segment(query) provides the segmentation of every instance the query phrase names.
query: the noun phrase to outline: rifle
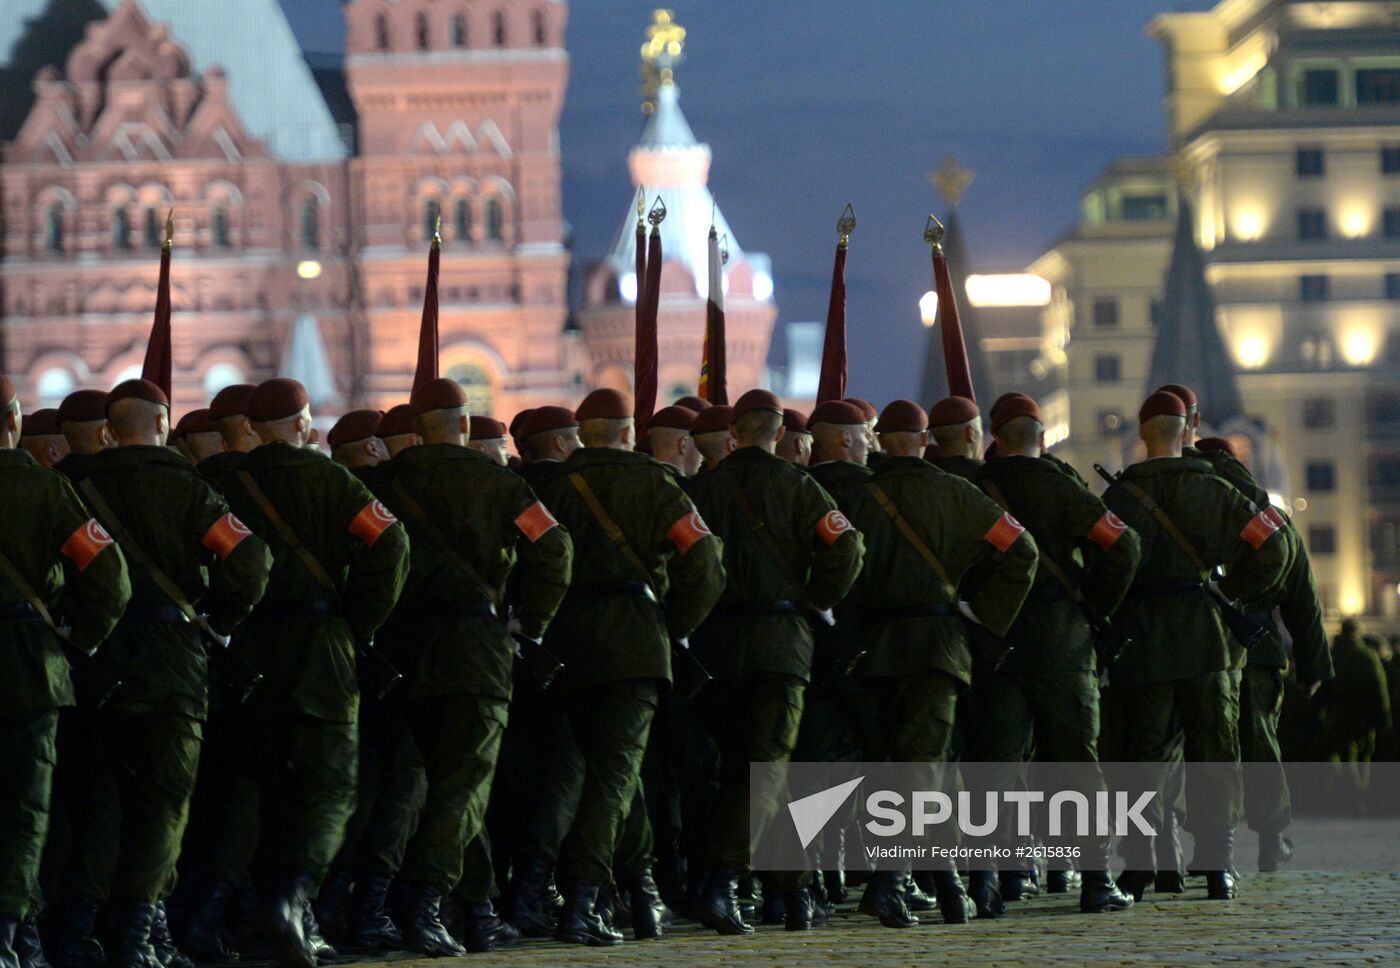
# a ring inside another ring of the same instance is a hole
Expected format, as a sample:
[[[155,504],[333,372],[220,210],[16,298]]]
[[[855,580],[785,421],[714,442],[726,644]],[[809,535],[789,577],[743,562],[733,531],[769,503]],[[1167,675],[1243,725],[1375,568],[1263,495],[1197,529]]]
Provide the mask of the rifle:
[[[68,665],[78,707],[100,710],[124,683],[108,665],[95,655],[86,652],[71,644],[66,637],[66,629],[61,632],[55,627],[55,632],[59,634],[61,648]]]
[[[372,639],[367,642],[356,640],[355,645],[357,659],[356,666],[357,678],[361,691],[377,700],[382,701],[402,678],[402,675],[384,655],[376,649]]]
[[[1247,650],[1253,647],[1269,635],[1268,628],[1252,619],[1239,607],[1207,580],[1201,588],[1220,610],[1222,619],[1230,632]],[[1147,494],[1134,486],[1130,491],[1168,534],[1202,571],[1213,572],[1209,565],[1203,560],[1194,546]],[[1112,474],[1096,462],[1093,469],[1110,485],[1119,483],[1119,476]]]

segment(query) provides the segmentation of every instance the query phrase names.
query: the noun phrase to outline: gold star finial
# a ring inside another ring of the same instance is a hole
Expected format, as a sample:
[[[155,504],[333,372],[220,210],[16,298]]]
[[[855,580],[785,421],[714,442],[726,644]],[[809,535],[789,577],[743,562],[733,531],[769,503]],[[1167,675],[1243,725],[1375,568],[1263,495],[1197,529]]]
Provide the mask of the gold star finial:
[[[967,189],[975,179],[975,173],[961,164],[956,157],[950,154],[945,157],[937,169],[928,172],[928,180],[943,196],[949,207],[956,207]]]

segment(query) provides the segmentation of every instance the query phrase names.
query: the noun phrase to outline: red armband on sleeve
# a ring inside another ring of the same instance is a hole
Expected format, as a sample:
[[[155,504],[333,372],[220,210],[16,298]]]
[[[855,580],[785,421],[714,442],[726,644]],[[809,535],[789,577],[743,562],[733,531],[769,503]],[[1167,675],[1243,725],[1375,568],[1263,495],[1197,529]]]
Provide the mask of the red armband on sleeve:
[[[1104,552],[1108,552],[1127,529],[1126,524],[1110,511],[1106,511],[1104,515],[1098,520],[1088,535],[1089,540],[1099,546]]]
[[[1008,511],[1001,516],[983,538],[1000,552],[1006,552],[1026,530]]]
[[[251,535],[251,530],[232,513],[227,513],[216,521],[208,530],[202,540],[203,546],[215,553],[221,560],[225,560],[242,541]]]
[[[1257,550],[1279,529],[1268,509],[1260,512],[1254,516],[1240,533],[1240,537]]]
[[[699,512],[695,511],[677,520],[670,528],[667,533],[667,537],[676,547],[682,555],[686,554],[695,543],[712,534]]]
[[[819,522],[816,529],[818,537],[828,546],[832,545],[845,532],[853,530],[853,526],[840,510],[831,510],[824,515]]]
[[[1281,511],[1273,505],[1268,505],[1261,513],[1268,516],[1268,519],[1274,524],[1276,528],[1281,528],[1286,524],[1286,519]]]
[[[365,505],[352,521],[348,530],[363,541],[368,546],[372,547],[384,531],[397,522],[396,518],[379,500],[374,500]]]
[[[556,520],[542,502],[537,501],[516,518],[514,522],[516,526],[531,543],[535,542],[544,534],[551,529],[559,526]]]
[[[61,553],[72,561],[80,572],[85,570],[94,558],[115,542],[96,519],[90,518],[67,538],[61,549]]]

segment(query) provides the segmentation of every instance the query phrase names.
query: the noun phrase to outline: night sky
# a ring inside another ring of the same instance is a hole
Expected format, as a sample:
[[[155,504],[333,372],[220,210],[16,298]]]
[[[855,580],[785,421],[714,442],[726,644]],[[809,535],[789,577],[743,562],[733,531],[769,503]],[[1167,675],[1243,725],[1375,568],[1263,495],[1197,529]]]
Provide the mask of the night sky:
[[[915,393],[922,334],[916,302],[931,283],[922,230],[927,213],[944,210],[925,173],[951,152],[978,175],[960,207],[974,271],[1019,271],[1075,222],[1080,192],[1115,156],[1160,153],[1165,147],[1163,56],[1143,28],[1159,11],[1213,7],[1213,0],[864,0],[675,0],[675,20],[688,29],[684,62],[676,70],[684,110],[697,136],[713,149],[710,184],[742,247],[771,255],[780,322],[824,319],[837,215],[850,200],[859,218],[849,257],[850,392],[880,400]],[[573,69],[562,121],[565,213],[574,230],[576,257],[586,263],[601,258],[632,198],[625,159],[641,128],[638,52],[655,3],[638,0],[573,0],[567,30]],[[337,0],[281,0],[305,48],[321,52],[344,46]]]

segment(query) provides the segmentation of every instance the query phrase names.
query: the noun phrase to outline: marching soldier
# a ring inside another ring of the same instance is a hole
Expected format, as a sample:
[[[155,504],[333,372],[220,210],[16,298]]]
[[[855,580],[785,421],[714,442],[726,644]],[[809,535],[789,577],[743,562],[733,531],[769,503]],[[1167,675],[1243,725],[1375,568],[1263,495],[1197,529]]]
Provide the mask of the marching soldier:
[[[1326,718],[1323,734],[1324,754],[1330,761],[1347,765],[1345,776],[1351,787],[1341,792],[1350,798],[1358,812],[1365,813],[1370,782],[1370,764],[1375,753],[1377,735],[1390,727],[1393,722],[1386,671],[1378,653],[1362,639],[1356,619],[1346,619],[1333,643],[1332,652],[1336,675],[1327,685],[1323,697]]]
[[[414,424],[413,415],[409,404],[400,404],[389,409],[382,417],[377,430],[377,435],[383,443],[389,460],[395,457],[402,451],[420,443]]]
[[[709,401],[701,397],[693,395],[687,395],[679,398],[675,401],[674,405],[687,409],[697,414],[704,410],[709,409],[712,405]]]
[[[813,452],[820,459],[809,468],[812,475],[843,510],[860,491],[873,472],[866,465],[869,444],[862,412],[855,406],[844,401],[828,401],[817,405],[808,421],[813,440]]]
[[[972,485],[923,461],[928,417],[911,401],[895,401],[885,408],[876,427],[887,459],[852,503],[852,522],[870,542],[866,565],[844,609],[860,622],[866,654],[855,671],[868,696],[860,718],[862,752],[867,759],[928,763],[932,784],[937,765],[948,760],[958,696],[972,680],[972,656],[961,614],[967,614],[997,636],[1005,636],[1031,587],[1037,556],[1035,541],[1013,517]],[[902,873],[877,870],[861,900],[861,910],[877,917],[886,927],[906,927],[918,923],[907,907]],[[970,904],[952,860],[932,872],[938,906],[946,923],[966,923]],[[976,568],[979,580],[965,607],[958,601],[964,579]]]
[[[875,430],[881,413],[870,401],[857,397],[847,397],[842,401],[856,407],[862,412],[866,429],[866,434],[868,451],[867,462],[873,470],[882,458],[870,461],[870,455],[881,454],[881,445]]]
[[[777,456],[799,466],[808,466],[812,457],[813,441],[812,435],[807,426],[807,418],[799,411],[786,407],[783,412],[783,423],[784,433],[777,446]]]
[[[1127,591],[1141,554],[1139,539],[1085,487],[1044,459],[1044,428],[1036,402],[1023,394],[1006,394],[993,405],[990,424],[1000,457],[983,465],[977,482],[983,491],[1016,518],[1034,538],[1039,554],[1034,583],[1009,638],[1014,648],[1003,667],[978,669],[972,694],[977,727],[973,735],[973,758],[982,762],[1023,763],[1034,755],[1043,761],[1082,765],[1075,778],[1075,788],[1084,791],[1104,789],[1098,764],[1099,692],[1095,647],[1084,607],[1103,618],[1113,614]],[[1133,901],[1117,890],[1108,871],[1108,837],[1084,839],[1076,866],[1082,873],[1080,908],[1088,914],[1129,908]],[[1000,914],[991,879],[975,870],[972,893],[981,916]]]
[[[63,400],[58,409],[58,425],[69,446],[69,454],[55,464],[54,468],[74,483],[85,475],[85,468],[91,456],[114,445],[108,430],[105,412],[107,393],[99,390],[83,389],[74,392]]]
[[[929,413],[929,431],[937,446],[938,456],[929,461],[941,470],[969,480],[975,480],[982,467],[983,447],[983,432],[980,411],[975,402],[964,397],[952,396],[939,401]]]
[[[98,522],[90,517],[65,479],[39,466],[30,455],[17,448],[23,424],[18,400],[10,378],[0,375],[0,504],[6,511],[6,527],[0,530],[0,630],[6,646],[0,652],[0,831],[0,965],[17,966],[22,953],[27,964],[45,965],[35,919],[40,909],[39,868],[48,830],[59,710],[75,704],[74,690],[61,646],[93,653],[116,625],[131,594],[124,558]],[[61,596],[67,601],[69,627],[59,630],[51,618]]]
[[[306,390],[294,380],[276,379],[260,384],[248,403],[247,417],[262,442],[225,481],[230,507],[259,534],[269,537],[274,559],[269,592],[244,627],[241,646],[248,661],[266,677],[245,708],[258,773],[261,816],[259,866],[269,897],[279,960],[290,966],[313,968],[317,960],[316,929],[309,904],[342,842],[355,797],[358,696],[355,644],[367,645],[396,602],[408,569],[407,537],[402,526],[352,475],[317,452]]]
[[[208,408],[198,408],[187,413],[177,424],[177,431],[179,435],[179,447],[190,463],[196,467],[208,458],[224,451],[224,445],[222,435],[217,426],[210,420]]]
[[[701,468],[696,473],[697,478],[711,471],[735,449],[737,445],[731,431],[734,410],[726,405],[717,405],[698,412],[692,424],[691,435],[703,461]]]
[[[507,428],[499,421],[484,415],[471,415],[470,436],[468,448],[483,454],[499,466],[508,467],[509,455],[506,442]]]
[[[1278,590],[1289,552],[1270,511],[1258,511],[1243,495],[1212,473],[1210,463],[1181,456],[1188,411],[1179,396],[1157,391],[1139,409],[1140,431],[1149,459],[1126,469],[1104,495],[1105,505],[1143,538],[1144,554],[1120,613],[1121,624],[1134,643],[1115,666],[1115,686],[1122,708],[1130,710],[1134,726],[1122,738],[1123,756],[1133,762],[1170,762],[1176,732],[1184,729],[1185,761],[1203,765],[1186,776],[1186,799],[1199,865],[1207,871],[1208,897],[1221,900],[1236,896],[1233,868],[1234,829],[1240,812],[1238,708],[1243,649],[1227,632],[1217,600],[1206,594],[1216,566],[1225,567],[1218,591],[1231,599],[1255,601]],[[1118,885],[1138,901],[1156,876],[1153,838],[1134,835],[1124,845],[1126,869]],[[1161,804],[1154,798],[1143,813],[1148,825],[1161,830]]]
[[[636,796],[641,764],[659,694],[671,681],[669,638],[684,642],[713,606],[723,587],[722,549],[695,508],[668,473],[648,456],[633,453],[635,429],[630,401],[614,390],[598,390],[587,396],[578,409],[578,433],[585,446],[571,454],[540,495],[575,539],[575,579],[550,638],[561,645],[565,668],[556,687],[567,709],[584,768],[584,781],[574,820],[560,853],[559,876],[565,887],[567,904],[554,936],[575,943],[607,946],[623,940],[596,910],[599,888],[609,881],[620,827]],[[649,873],[617,886],[631,894],[635,934],[639,939],[661,935],[660,901]]]
[[[44,408],[24,417],[22,435],[18,444],[45,469],[52,469],[69,454],[69,446],[59,427],[57,408]]]
[[[796,745],[807,684],[810,678],[814,645],[807,612],[827,613],[845,596],[861,567],[863,540],[813,478],[774,454],[783,433],[781,403],[771,391],[756,389],[746,392],[733,407],[732,437],[737,447],[695,485],[696,504],[724,541],[727,581],[723,600],[697,640],[699,655],[715,678],[700,698],[720,754],[720,778],[709,848],[710,878],[700,905],[702,920],[723,934],[750,934],[737,902],[738,879],[749,872],[749,763],[786,763]],[[813,924],[810,871],[774,873],[773,885],[782,892],[788,930],[806,930]],[[772,801],[757,807],[760,830],[779,820],[778,791],[769,790]],[[697,416],[696,430],[706,418],[722,409],[715,406]]]
[[[390,459],[386,444],[379,435],[379,428],[384,416],[383,412],[375,410],[355,410],[347,413],[340,418],[327,434],[327,443],[334,461],[347,469],[363,483],[369,484],[372,477],[371,470]]]
[[[647,433],[651,455],[658,461],[673,469],[678,483],[685,487],[685,481],[692,477],[698,472],[702,458],[694,439],[691,435],[697,412],[677,404],[657,411],[648,422]]]
[[[133,597],[105,650],[124,687],[103,712],[106,756],[94,766],[95,793],[120,814],[120,847],[110,897],[117,920],[116,963],[124,968],[145,968],[158,958],[163,965],[174,955],[163,903],[171,889],[196,773],[209,698],[206,641],[223,648],[231,631],[248,615],[264,593],[272,560],[266,545],[232,514],[224,501],[182,458],[165,447],[170,407],[161,388],[141,378],[119,384],[106,400],[110,434],[118,445],[93,459],[79,488],[91,510],[117,540],[131,563]]]

